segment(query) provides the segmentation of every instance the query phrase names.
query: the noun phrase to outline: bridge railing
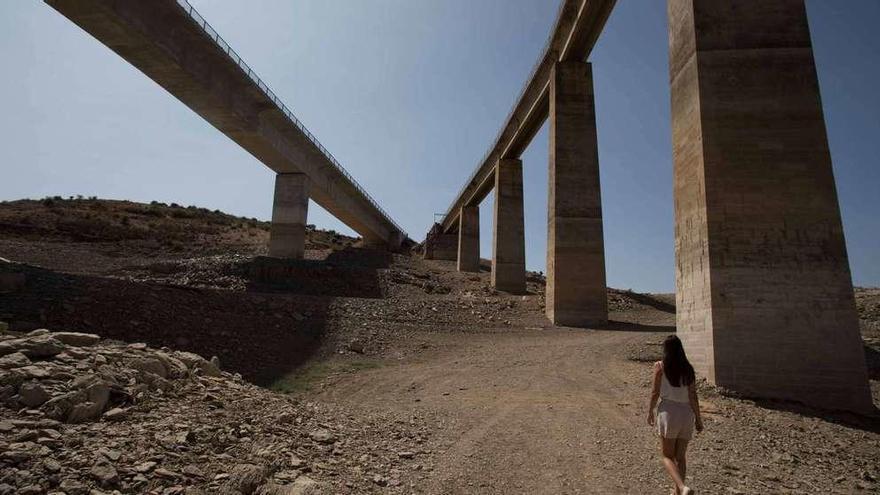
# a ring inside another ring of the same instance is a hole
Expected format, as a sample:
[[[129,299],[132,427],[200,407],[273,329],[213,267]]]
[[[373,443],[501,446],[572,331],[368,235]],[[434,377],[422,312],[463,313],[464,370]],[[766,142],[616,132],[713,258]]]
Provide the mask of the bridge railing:
[[[360,185],[337,160],[287,107],[247,64],[193,7],[187,0],[176,0],[177,3],[192,20],[206,33],[257,86],[296,127],[300,129],[331,163],[341,174],[349,180],[368,202],[382,214],[385,220],[392,224],[405,237],[409,237],[406,233],[376,201]]]
[[[503,133],[507,127],[507,123],[511,120],[530,83],[534,77],[550,51],[553,40],[553,31],[551,31],[538,58],[531,68],[530,72],[513,103],[506,117],[502,122],[501,127],[487,150],[482,157],[477,163],[475,168],[459,191],[446,215],[446,218],[451,218],[455,216],[455,212],[451,210],[476,178],[480,171],[484,163],[488,160],[501,138]],[[561,2],[559,8],[559,12],[561,12],[565,2]]]

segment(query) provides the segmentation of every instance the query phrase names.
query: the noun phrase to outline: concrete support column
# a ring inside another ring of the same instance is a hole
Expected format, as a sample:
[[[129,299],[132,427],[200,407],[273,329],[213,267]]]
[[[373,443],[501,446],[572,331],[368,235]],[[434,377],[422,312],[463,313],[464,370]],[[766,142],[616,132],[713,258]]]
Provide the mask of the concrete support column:
[[[495,189],[493,244],[493,253],[491,279],[492,286],[499,290],[517,294],[524,294],[526,290],[523,196],[522,161],[517,159],[501,159],[497,164],[495,174]]]
[[[305,226],[307,222],[307,215],[309,195],[308,188],[308,177],[301,173],[276,174],[273,210],[269,246],[269,256],[283,258],[302,258],[305,250]]]
[[[597,137],[591,64],[582,62],[573,61],[557,63],[551,75],[550,98],[550,128],[547,267],[545,314],[554,324],[581,327],[606,323],[608,317],[606,280]]]
[[[804,0],[668,0],[674,174],[677,330],[697,371],[714,383],[750,396],[794,400],[830,409],[873,410],[829,150]]]
[[[461,208],[459,218],[458,247],[458,271],[477,272],[480,270],[480,250],[479,227],[480,220],[479,213],[479,205],[465,206]]]

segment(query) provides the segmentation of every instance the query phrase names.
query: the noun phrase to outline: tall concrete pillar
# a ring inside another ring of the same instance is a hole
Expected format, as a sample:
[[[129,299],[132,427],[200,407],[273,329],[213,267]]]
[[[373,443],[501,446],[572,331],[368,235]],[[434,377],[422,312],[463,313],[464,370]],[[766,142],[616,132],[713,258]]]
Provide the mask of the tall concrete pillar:
[[[269,256],[283,258],[303,258],[305,246],[305,226],[307,222],[307,215],[309,195],[308,190],[308,177],[304,174],[298,173],[276,174],[273,210],[269,246]]]
[[[552,72],[550,91],[550,129],[546,303],[546,315],[554,324],[581,327],[606,323],[608,318],[606,280],[597,137],[591,64],[576,61],[558,63]]]
[[[459,218],[458,247],[458,261],[457,265],[458,271],[474,272],[478,272],[480,269],[479,210],[478,204],[471,206],[465,206],[461,208]]]
[[[699,373],[715,383],[751,396],[795,400],[826,408],[865,411],[873,410],[853,292],[805,7],[803,0],[668,0],[674,170],[677,331]]]
[[[522,164],[520,159],[502,159],[497,163],[495,175],[495,193],[493,235],[493,251],[491,280],[492,286],[499,290],[521,295],[526,292],[525,273],[525,254]]]

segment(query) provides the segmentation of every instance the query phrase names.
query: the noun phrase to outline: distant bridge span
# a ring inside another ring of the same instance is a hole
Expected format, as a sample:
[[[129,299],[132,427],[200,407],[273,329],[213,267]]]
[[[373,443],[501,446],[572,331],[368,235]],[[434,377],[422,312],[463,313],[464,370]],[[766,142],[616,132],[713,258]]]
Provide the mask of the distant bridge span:
[[[367,245],[398,248],[407,235],[366,191],[351,177],[332,155],[293,114],[274,93],[186,0],[44,0],[52,7],[141,71],[276,173],[275,194],[269,251],[272,256],[296,258],[303,255],[308,202],[310,198],[361,235]]]

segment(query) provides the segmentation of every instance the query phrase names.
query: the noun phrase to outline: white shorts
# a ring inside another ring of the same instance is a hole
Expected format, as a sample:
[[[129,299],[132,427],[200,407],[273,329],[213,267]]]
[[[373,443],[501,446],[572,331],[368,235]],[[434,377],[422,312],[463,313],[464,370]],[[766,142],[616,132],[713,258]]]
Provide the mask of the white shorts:
[[[693,412],[689,403],[684,403],[665,400],[661,400],[657,409],[656,422],[658,433],[662,438],[669,439],[691,439],[693,435],[695,418]]]

